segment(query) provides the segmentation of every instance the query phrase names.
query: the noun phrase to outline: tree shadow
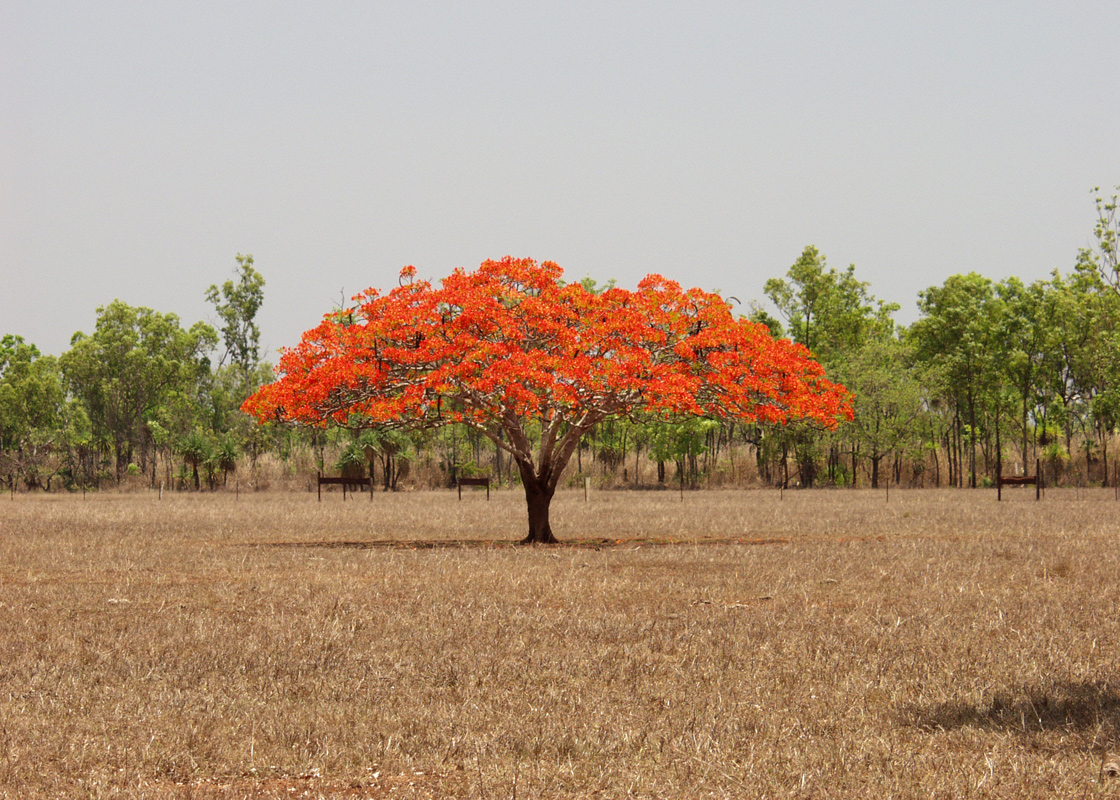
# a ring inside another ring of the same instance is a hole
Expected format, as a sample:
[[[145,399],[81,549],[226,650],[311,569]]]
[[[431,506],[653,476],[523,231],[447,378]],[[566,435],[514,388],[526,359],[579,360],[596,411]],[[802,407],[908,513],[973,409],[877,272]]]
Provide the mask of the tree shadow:
[[[1114,681],[1093,682],[1058,682],[1042,687],[1027,687],[993,694],[982,703],[950,702],[927,706],[911,706],[901,710],[902,723],[928,730],[951,730],[968,728],[1029,734],[1056,730],[1098,732],[1107,740],[1115,741],[1120,733],[1120,691]]]
[[[632,538],[617,539],[599,538],[565,539],[553,544],[535,544],[525,545],[520,539],[463,539],[385,540],[329,540],[286,542],[250,542],[249,547],[280,548],[376,549],[425,550],[466,549],[542,548],[547,549],[590,549],[651,547],[711,545],[748,545],[757,546],[789,543],[790,539],[774,538],[757,539],[738,537],[723,538],[682,539]]]

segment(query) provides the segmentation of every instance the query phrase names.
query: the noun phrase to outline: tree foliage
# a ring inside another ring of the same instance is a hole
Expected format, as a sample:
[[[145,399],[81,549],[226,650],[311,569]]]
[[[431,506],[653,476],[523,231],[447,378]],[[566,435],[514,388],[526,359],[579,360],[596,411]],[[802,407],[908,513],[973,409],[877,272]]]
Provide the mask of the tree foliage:
[[[402,285],[386,294],[371,289],[357,297],[354,309],[330,314],[279,360],[280,380],[259,390],[243,407],[258,418],[355,427],[427,427],[459,422],[477,430],[510,455],[518,467],[529,505],[529,541],[553,541],[547,509],[560,477],[582,436],[606,419],[644,414],[659,417],[697,416],[773,422],[807,418],[827,427],[850,414],[845,391],[828,380],[803,346],[772,339],[762,326],[734,317],[722,297],[696,289],[687,290],[657,275],[649,276],[633,292],[613,287],[596,294],[579,283],[564,284],[557,264],[509,258],[484,262],[475,272],[455,271],[438,286],[416,279],[413,267],[402,271]]]
[[[116,477],[120,480],[140,439],[145,418],[173,393],[190,390],[201,376],[209,372],[207,354],[217,343],[216,332],[205,323],[197,323],[188,330],[182,328],[176,315],[159,313],[147,308],[130,306],[117,299],[99,310],[93,334],[76,333],[71,342],[71,349],[61,357],[60,363],[69,388],[83,403],[89,414],[95,434],[106,437],[112,443],[116,458]]]
[[[364,469],[382,485],[446,486],[455,476],[491,473],[498,481],[524,483],[530,508],[530,536],[548,538],[547,504],[569,458],[580,474],[613,485],[643,486],[643,480],[666,484],[668,464],[688,486],[756,479],[764,484],[857,486],[862,480],[985,486],[1001,469],[1026,470],[1040,457],[1052,482],[1116,479],[1108,464],[1120,413],[1120,290],[1118,201],[1096,194],[1095,245],[1078,251],[1071,271],[1027,284],[1014,277],[994,281],[976,272],[957,274],[919,294],[919,320],[906,329],[891,319],[898,306],[877,300],[852,266],[836,271],[817,248],[807,246],[787,272],[764,283],[771,311],[747,298],[748,322],[736,320],[720,298],[652,276],[633,293],[589,277],[568,285],[555,265],[505,259],[431,286],[408,271],[392,293],[367,292],[333,312],[286,357],[281,381],[250,404],[273,421],[263,426],[241,411],[244,400],[273,375],[260,358],[257,319],[265,285],[250,256],[238,255],[234,278],[205,291],[220,320],[221,335],[203,324],[184,331],[175,316],[115,303],[99,310],[94,334],[76,334],[70,352],[48,357],[13,333],[0,339],[0,477],[12,488],[88,487],[127,472],[160,483],[215,488],[245,455],[254,485],[291,481],[345,457],[347,471]],[[213,370],[204,358],[220,341],[225,349]],[[839,383],[852,391],[845,403],[829,393]]]
[[[855,349],[868,338],[888,334],[893,328],[891,315],[899,306],[878,301],[868,292],[869,283],[855,279],[855,265],[849,265],[842,273],[827,267],[825,256],[814,246],[808,246],[783,278],[773,278],[766,281],[764,291],[787,321],[787,330],[793,340],[804,345],[823,363]],[[759,320],[770,327],[770,320],[759,314]]]
[[[238,280],[227,280],[220,288],[216,285],[211,285],[206,292],[206,299],[213,305],[222,322],[221,333],[226,350],[219,362],[219,367],[228,360],[235,366],[247,383],[260,362],[259,345],[260,331],[254,319],[263,302],[265,280],[255,269],[253,256],[238,253],[236,257],[238,264],[235,274]]]

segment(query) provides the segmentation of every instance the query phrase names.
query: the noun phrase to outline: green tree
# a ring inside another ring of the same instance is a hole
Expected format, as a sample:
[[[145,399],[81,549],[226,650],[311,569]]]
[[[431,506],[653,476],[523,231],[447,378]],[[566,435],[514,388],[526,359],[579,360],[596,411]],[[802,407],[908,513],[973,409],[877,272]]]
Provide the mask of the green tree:
[[[28,487],[39,486],[61,467],[62,462],[56,457],[65,451],[66,408],[62,381],[56,358],[42,355],[34,345],[26,343],[21,337],[9,334],[0,339],[0,465],[7,474],[18,474]],[[54,468],[43,469],[53,459]]]
[[[1075,428],[1085,429],[1093,424],[1093,398],[1114,391],[1118,345],[1115,324],[1120,296],[1105,283],[1089,253],[1083,250],[1073,273],[1067,277],[1056,273],[1049,283],[1043,310],[1047,338],[1040,385],[1040,410],[1037,423],[1044,428],[1061,427],[1067,453],[1071,450]],[[1097,406],[1103,412],[1108,408],[1106,402]]]
[[[835,375],[854,395],[854,418],[842,429],[854,439],[852,452],[867,460],[871,467],[872,488],[879,488],[880,467],[883,460],[896,453],[914,439],[922,404],[920,384],[909,363],[911,359],[906,344],[893,337],[871,338],[835,368]]]
[[[999,360],[997,367],[1014,390],[1017,400],[1021,458],[1024,470],[1029,462],[1029,437],[1031,429],[1030,421],[1040,401],[1040,388],[1050,333],[1045,314],[1047,295],[1051,285],[1039,280],[1027,286],[1013,276],[995,285],[995,296],[1001,308],[993,320],[998,320],[994,348]]]
[[[1095,203],[1097,214],[1097,220],[1094,226],[1094,235],[1097,241],[1097,253],[1086,250],[1080,252],[1079,261],[1093,264],[1099,273],[1103,281],[1120,293],[1120,220],[1117,215],[1118,209],[1118,195],[1114,194],[1109,199],[1101,196],[1099,187],[1094,187]]]
[[[260,360],[259,351],[259,329],[255,321],[256,315],[263,302],[264,279],[253,267],[254,260],[252,254],[244,255],[239,253],[236,257],[238,267],[235,271],[236,281],[228,280],[219,288],[215,283],[206,290],[205,298],[213,305],[222,322],[221,333],[226,350],[219,361],[219,368],[228,361],[237,369],[242,378],[245,397],[258,387],[251,382]]]
[[[769,279],[763,289],[787,323],[786,331],[795,341],[807,347],[833,377],[868,340],[891,337],[894,332],[892,314],[898,310],[898,305],[877,300],[868,290],[869,284],[856,278],[854,264],[839,272],[827,266],[825,257],[813,246],[808,246],[783,278]],[[819,462],[827,443],[829,467],[840,461],[839,438],[835,436],[825,437],[819,427],[809,423],[793,423],[777,431],[783,465],[791,446],[796,460],[801,486],[810,487],[816,481]],[[776,335],[783,327],[755,306],[750,318],[767,325]],[[858,445],[853,442],[853,455]]]
[[[707,443],[708,434],[719,427],[718,421],[708,418],[695,417],[678,420],[654,420],[645,425],[650,457],[659,464],[659,482],[664,482],[663,464],[667,461],[675,461],[678,478],[683,486],[687,477],[689,485],[694,485],[698,476],[697,461],[699,456],[704,453]]]
[[[899,308],[897,304],[880,302],[867,292],[869,284],[855,278],[855,265],[850,265],[842,273],[827,267],[825,257],[813,246],[807,246],[797,261],[789,269],[785,278],[774,278],[765,282],[764,291],[788,323],[788,332],[795,341],[806,346],[827,369],[831,359],[859,347],[868,337],[889,333],[894,327],[890,316]],[[758,316],[758,320],[771,325],[764,317]]]
[[[63,374],[70,389],[86,408],[96,435],[103,434],[112,441],[115,456],[117,481],[121,479],[141,439],[145,420],[163,401],[176,392],[192,392],[210,368],[207,355],[217,343],[217,334],[210,326],[200,322],[185,331],[174,314],[162,314],[147,308],[130,306],[117,299],[107,306],[98,308],[96,327],[92,334],[76,333],[71,340],[71,349],[59,359]]]
[[[941,287],[931,287],[920,293],[919,308],[923,316],[910,327],[908,334],[914,345],[916,358],[933,374],[939,376],[941,383],[933,389],[943,394],[953,406],[958,437],[966,432],[969,440],[969,486],[977,486],[976,448],[987,390],[995,372],[993,356],[993,338],[994,288],[990,280],[976,273],[951,276]],[[963,470],[957,469],[958,483],[963,477]]]
[[[51,427],[57,422],[63,400],[62,382],[55,359],[41,354],[37,347],[24,341],[22,337],[9,334],[0,339],[0,448],[9,449],[18,445],[22,437],[34,429]]]

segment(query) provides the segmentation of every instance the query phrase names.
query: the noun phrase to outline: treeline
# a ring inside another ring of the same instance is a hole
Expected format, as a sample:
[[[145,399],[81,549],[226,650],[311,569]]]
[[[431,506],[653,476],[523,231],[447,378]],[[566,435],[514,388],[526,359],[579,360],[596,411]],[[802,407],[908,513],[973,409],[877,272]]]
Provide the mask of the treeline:
[[[1110,447],[1120,414],[1120,278],[1115,198],[1097,198],[1096,248],[1078,252],[1071,272],[1028,284],[1014,278],[995,282],[977,273],[959,274],[919,294],[920,319],[908,328],[894,323],[897,306],[877,300],[852,266],[836,271],[815,247],[807,247],[785,275],[766,281],[763,292],[780,314],[774,318],[754,302],[747,309],[752,319],[809,348],[832,377],[854,394],[855,420],[829,432],[803,423],[778,426],[715,419],[615,421],[598,426],[578,450],[572,481],[592,475],[598,483],[639,487],[689,485],[880,486],[884,481],[911,486],[989,486],[998,472],[1030,472],[1040,460],[1049,482],[1106,482],[1110,475]],[[496,448],[477,433],[458,426],[419,432],[326,430],[255,424],[239,410],[242,401],[272,376],[260,357],[256,314],[263,302],[265,282],[249,256],[238,255],[234,279],[206,290],[221,328],[199,322],[185,329],[177,316],[115,302],[98,309],[94,332],[74,334],[70,350],[55,359],[12,333],[0,339],[0,476],[11,489],[74,489],[125,484],[214,490],[238,472],[247,487],[261,488],[281,479],[300,487],[318,470],[374,478],[384,489],[449,483],[457,475],[484,473],[512,484],[518,477]]]
[[[143,476],[149,482],[213,487],[235,469],[246,454],[251,460],[270,446],[266,437],[239,411],[241,401],[272,375],[259,358],[259,331],[254,321],[263,299],[264,280],[253,266],[252,256],[237,255],[236,279],[208,288],[206,295],[223,324],[220,331],[202,321],[184,329],[176,315],[128,305],[118,300],[98,309],[94,331],[74,333],[70,349],[59,357],[47,356],[15,334],[0,338],[0,471],[11,488],[84,488],[120,483],[130,476]],[[211,358],[222,343],[225,351],[214,365]]]

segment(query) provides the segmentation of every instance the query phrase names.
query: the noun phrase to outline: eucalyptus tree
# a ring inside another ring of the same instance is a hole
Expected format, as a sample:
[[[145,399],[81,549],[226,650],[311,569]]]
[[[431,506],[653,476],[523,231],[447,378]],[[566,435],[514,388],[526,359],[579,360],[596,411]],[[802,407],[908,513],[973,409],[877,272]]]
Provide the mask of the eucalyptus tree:
[[[1028,464],[1031,424],[1042,398],[1043,372],[1052,335],[1046,314],[1047,296],[1051,289],[1049,282],[1036,281],[1028,285],[1012,276],[995,285],[994,307],[998,313],[990,313],[986,319],[993,327],[990,345],[997,379],[1002,378],[1016,398],[1021,457],[1024,468]],[[1005,389],[1002,385],[994,396],[997,426],[1003,417]]]
[[[62,382],[56,359],[42,354],[35,346],[24,341],[22,337],[9,334],[0,339],[0,465],[9,476],[19,475],[29,487],[40,485],[63,466],[59,451],[64,449],[67,409]],[[54,468],[45,468],[48,459],[54,456]]]
[[[253,380],[260,362],[259,342],[260,334],[255,318],[263,302],[265,280],[255,268],[253,256],[238,253],[236,259],[238,266],[235,272],[236,281],[227,279],[220,287],[215,284],[206,289],[205,297],[213,305],[222,322],[221,333],[225,351],[218,363],[219,368],[225,365],[227,361],[236,369],[242,381],[243,393],[242,400],[258,387]]]
[[[217,343],[217,334],[210,326],[200,322],[185,331],[176,315],[159,313],[145,307],[132,307],[118,299],[98,309],[95,330],[92,334],[75,333],[71,341],[71,349],[61,356],[60,363],[67,386],[86,408],[95,433],[104,435],[112,441],[118,482],[142,439],[146,417],[154,412],[162,402],[177,392],[192,392],[210,369],[207,355]]]
[[[929,288],[919,293],[919,308],[923,316],[909,328],[908,336],[913,343],[916,359],[941,378],[939,389],[953,407],[958,439],[963,434],[969,438],[969,485],[975,488],[977,482],[976,447],[986,391],[995,376],[995,368],[992,316],[994,312],[994,287],[989,279],[976,273],[950,276],[943,285]],[[958,485],[962,483],[963,473],[959,468],[957,474]],[[967,420],[965,430],[962,412]]]
[[[1099,187],[1095,187],[1092,191],[1094,195],[1097,217],[1094,227],[1094,235],[1097,241],[1096,252],[1082,250],[1078,261],[1090,263],[1095,267],[1104,282],[1115,291],[1120,292],[1120,218],[1118,218],[1118,195],[1114,194],[1109,198],[1102,196]]]
[[[893,330],[892,314],[899,309],[898,304],[881,302],[868,292],[869,283],[855,278],[855,264],[842,271],[827,267],[826,258],[813,246],[807,246],[783,278],[773,278],[766,281],[763,291],[786,320],[785,331],[792,339],[808,348],[827,370],[830,361],[859,348],[867,338],[886,334]],[[758,321],[769,324],[768,320],[760,316]]]
[[[53,426],[57,422],[64,397],[63,387],[56,360],[49,356],[43,356],[36,346],[25,342],[22,337],[9,334],[0,339],[0,450],[16,448],[30,431]]]
[[[844,428],[859,446],[853,449],[853,461],[857,455],[870,464],[872,488],[879,488],[881,462],[886,458],[896,454],[916,439],[917,424],[923,405],[921,387],[912,366],[908,345],[896,338],[884,336],[870,339],[835,368],[833,375],[853,393],[854,418]]]
[[[854,264],[841,271],[828,267],[825,256],[814,246],[807,246],[785,276],[766,281],[764,291],[785,321],[784,333],[810,350],[833,378],[869,340],[894,337],[893,313],[899,309],[898,305],[877,300],[868,290],[870,283],[856,279]],[[837,444],[845,432],[855,430],[846,426],[826,441],[819,426],[798,422],[777,430],[783,461],[788,447],[792,447],[797,461],[800,481],[803,486],[813,485],[824,445],[828,445],[830,466],[839,460]],[[783,330],[783,325],[755,306],[751,318],[767,325],[778,336]],[[857,440],[852,440],[853,460],[861,445]]]

